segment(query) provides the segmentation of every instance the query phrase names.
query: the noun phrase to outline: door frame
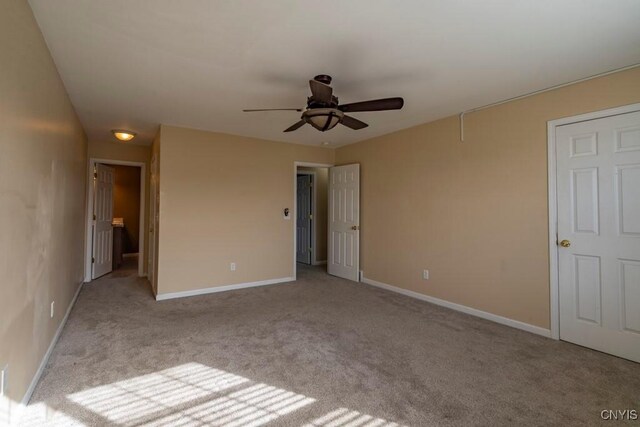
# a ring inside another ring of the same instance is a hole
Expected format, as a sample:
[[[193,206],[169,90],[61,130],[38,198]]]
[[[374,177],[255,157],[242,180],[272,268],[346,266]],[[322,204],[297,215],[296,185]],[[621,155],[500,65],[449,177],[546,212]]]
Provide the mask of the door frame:
[[[140,168],[140,201],[139,206],[140,210],[139,235],[138,276],[144,277],[145,234],[145,212],[146,164],[142,162],[126,161],[96,158],[90,158],[88,164],[87,178],[86,223],[85,256],[85,266],[84,283],[92,282],[91,272],[92,268],[92,263],[91,263],[93,247],[93,214],[95,190],[93,183],[93,172],[96,164],[131,166]]]
[[[317,202],[316,200],[317,196],[316,183],[316,171],[303,171],[297,171],[297,175],[308,175],[312,177],[311,180],[312,185],[311,190],[311,213],[312,217],[311,222],[311,236],[310,241],[312,249],[310,260],[310,265],[316,265],[316,217],[316,206]],[[297,200],[296,201],[296,209],[297,207]],[[297,198],[297,192],[295,197]],[[297,180],[296,185],[297,187]],[[296,219],[297,222],[297,216]]]
[[[154,295],[157,295],[157,265],[158,243],[157,235],[158,231],[159,196],[158,192],[159,186],[158,180],[159,162],[159,158],[156,154],[152,153],[149,165],[149,213],[148,217],[149,239],[149,244],[147,250],[147,271],[146,275],[151,285]]]
[[[298,167],[305,167],[328,168],[335,166],[334,164],[315,163],[299,161],[294,161],[293,170],[293,205],[291,217],[295,220],[292,223],[293,249],[293,265],[292,276],[294,280],[297,280],[297,263],[296,259],[297,251],[296,226],[297,210],[297,191],[296,193],[297,183]],[[315,211],[317,203],[315,203],[316,188],[316,184],[314,181],[312,192],[313,203],[312,210],[313,218],[316,219],[316,211]],[[314,265],[316,250],[312,251],[312,265]],[[313,238],[312,245],[315,249],[315,230],[312,233]],[[315,228],[315,224],[313,224],[311,229]],[[308,171],[300,171],[304,173]]]
[[[557,127],[570,124],[604,118],[612,116],[640,111],[640,102],[619,107],[547,121],[548,183],[548,193],[549,255],[550,289],[550,326],[551,338],[560,340],[559,309],[559,269],[557,238],[558,240],[557,213],[557,170],[555,133]]]

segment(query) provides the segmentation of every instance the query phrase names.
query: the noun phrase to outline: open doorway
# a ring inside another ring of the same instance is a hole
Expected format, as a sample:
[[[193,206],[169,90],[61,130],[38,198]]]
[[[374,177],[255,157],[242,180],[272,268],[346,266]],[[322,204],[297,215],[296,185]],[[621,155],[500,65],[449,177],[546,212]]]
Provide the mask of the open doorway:
[[[112,264],[113,270],[121,269],[125,265],[128,269],[131,264],[137,264],[139,257],[140,238],[142,234],[140,230],[140,190],[141,176],[139,167],[120,165],[112,165],[115,172],[113,199],[113,217],[112,221],[113,231],[113,255]]]
[[[136,269],[139,276],[144,276],[145,208],[145,164],[140,162],[132,162],[98,159],[91,159],[89,167],[88,205],[85,283],[118,269]]]
[[[295,169],[295,213],[293,217],[295,221],[295,256],[294,261],[296,274],[299,268],[309,268],[313,267],[326,270],[327,256],[327,240],[328,234],[327,230],[328,216],[328,185],[329,165],[302,164],[298,162]]]
[[[296,201],[296,262],[304,264],[311,265],[315,252],[313,245],[314,240],[317,241],[315,229],[316,219],[313,215],[313,210],[316,206],[316,202],[313,197],[316,190],[314,186],[316,171],[301,170],[300,167],[297,172]]]

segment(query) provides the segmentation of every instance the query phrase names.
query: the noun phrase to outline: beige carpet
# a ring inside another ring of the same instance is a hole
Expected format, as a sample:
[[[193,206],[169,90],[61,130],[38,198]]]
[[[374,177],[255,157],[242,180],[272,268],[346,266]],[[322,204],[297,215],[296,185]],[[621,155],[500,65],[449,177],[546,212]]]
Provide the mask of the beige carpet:
[[[599,425],[602,409],[640,409],[640,365],[563,342],[554,341],[392,293],[328,276],[319,268],[300,268],[298,282],[160,302],[153,300],[146,280],[135,277],[135,265],[85,285],[28,408],[25,425],[108,425],[332,426],[527,425]]]

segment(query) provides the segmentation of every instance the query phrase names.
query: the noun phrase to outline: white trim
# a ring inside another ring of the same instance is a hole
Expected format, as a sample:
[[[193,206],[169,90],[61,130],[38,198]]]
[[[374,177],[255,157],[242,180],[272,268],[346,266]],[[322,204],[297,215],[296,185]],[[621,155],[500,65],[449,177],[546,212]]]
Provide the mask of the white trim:
[[[17,415],[16,420],[19,420],[22,411],[27,406],[38,383],[45,369],[52,352],[65,326],[72,309],[76,302],[83,285],[83,283],[80,283],[57,330],[45,354],[44,355],[38,368],[20,404],[20,408]]]
[[[323,260],[319,261],[314,260],[313,264],[311,264],[316,266],[319,265],[325,265],[327,264],[327,260]]]
[[[549,228],[548,232],[549,252],[550,292],[550,316],[551,338],[559,340],[559,308],[558,293],[559,289],[558,282],[558,270],[557,227],[557,205],[556,182],[556,157],[555,126],[552,122],[548,122],[548,141],[547,145],[548,159],[548,220]]]
[[[550,313],[551,337],[556,340],[560,339],[559,308],[559,288],[558,265],[557,228],[557,183],[556,146],[555,133],[556,127],[565,125],[608,117],[623,114],[640,111],[640,103],[636,103],[619,107],[553,120],[547,122],[547,132],[548,172],[548,192],[549,254],[550,288]]]
[[[373,286],[397,293],[420,300],[461,312],[501,324],[546,337],[551,337],[551,331],[547,329],[487,312],[433,297],[423,294],[380,282],[370,279],[365,277],[363,272],[361,272],[361,282]]]
[[[297,280],[297,266],[296,257],[297,253],[296,230],[296,204],[297,192],[296,194],[298,166],[299,167],[331,168],[335,165],[329,164],[306,162],[294,161],[293,170],[293,208],[291,209],[293,213],[292,229],[293,245],[293,251],[292,270],[293,280]]]
[[[219,286],[193,290],[158,294],[155,297],[156,301],[168,300],[171,299],[195,296],[241,289],[269,285],[292,282],[295,281],[295,277],[286,277],[282,278],[272,279],[267,280]]]
[[[93,171],[96,163],[112,165],[132,166],[140,168],[140,203],[139,236],[139,246],[138,277],[145,277],[143,258],[144,260],[146,233],[145,232],[145,202],[146,180],[146,164],[142,162],[126,161],[96,158],[89,158],[87,189],[86,233],[85,254],[85,274],[84,281],[87,283],[92,281],[92,265],[91,261],[93,248],[92,237],[93,220],[92,216],[94,200]]]
[[[328,168],[336,166],[333,164],[318,163],[308,162],[295,161],[294,164],[297,170],[297,167],[304,167],[323,168]]]

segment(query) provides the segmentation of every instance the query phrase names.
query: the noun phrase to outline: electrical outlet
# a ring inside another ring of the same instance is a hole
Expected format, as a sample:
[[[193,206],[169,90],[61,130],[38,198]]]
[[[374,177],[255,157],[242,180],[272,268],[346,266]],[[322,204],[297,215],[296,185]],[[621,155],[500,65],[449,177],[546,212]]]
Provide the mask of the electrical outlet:
[[[8,386],[8,365],[5,365],[0,372],[0,396],[4,396],[7,394]]]
[[[236,264],[237,263],[233,262],[231,263],[230,264],[230,270],[232,271],[236,271]]]
[[[423,269],[423,273],[422,276],[424,280],[428,280],[429,278],[429,270],[425,269],[424,271]]]
[[[54,317],[55,301],[53,301],[51,302],[50,311],[50,317],[52,318]]]

